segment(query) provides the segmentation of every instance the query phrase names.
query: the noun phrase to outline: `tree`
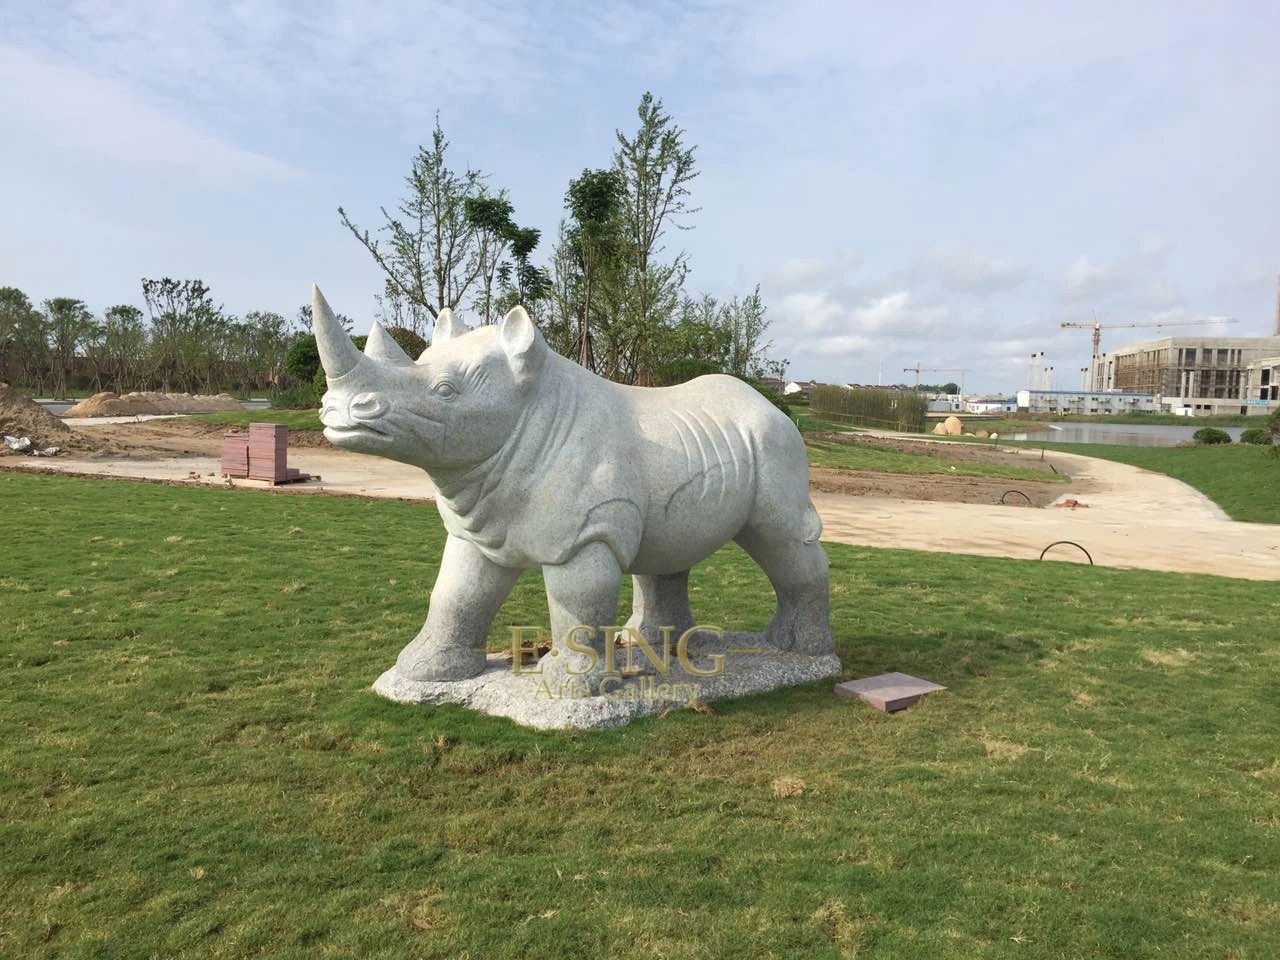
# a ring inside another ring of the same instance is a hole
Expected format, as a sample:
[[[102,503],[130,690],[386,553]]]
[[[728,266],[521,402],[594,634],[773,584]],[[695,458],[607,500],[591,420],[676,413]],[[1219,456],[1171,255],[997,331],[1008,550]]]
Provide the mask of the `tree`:
[[[515,262],[513,282],[508,281],[518,304],[536,304],[548,295],[551,281],[547,271],[532,265],[530,258],[540,240],[541,232],[535,228],[516,228],[510,233],[511,255]]]
[[[757,378],[764,375],[762,367],[764,361],[763,352],[773,344],[761,342],[768,325],[765,315],[766,311],[757,285],[751,294],[741,299],[735,296],[725,308],[722,321],[727,327],[730,345],[730,351],[727,372],[736,376]]]
[[[297,325],[304,333],[312,330],[312,306],[308,303],[304,303],[298,307],[296,321]],[[337,313],[336,319],[342,328],[349,333],[353,329],[354,321],[345,314]]]
[[[340,206],[338,210],[343,224],[370,253],[400,295],[428,310],[433,318],[444,306],[458,307],[480,273],[475,244],[475,229],[466,218],[466,200],[481,196],[483,175],[470,169],[460,176],[447,167],[446,154],[448,146],[437,115],[430,148],[420,146],[405,181],[408,191],[398,208],[398,216],[391,215],[385,207],[380,208],[385,223],[378,229],[387,235],[385,244],[373,238],[368,231],[359,229]]]
[[[244,365],[241,381],[241,390],[246,392],[251,388],[278,387],[282,378],[285,357],[291,337],[290,323],[283,315],[270,311],[251,311],[245,315],[243,323],[239,325],[244,345],[243,361]]]
[[[606,169],[592,170],[584,169],[581,175],[570,183],[565,199],[565,206],[570,215],[569,225],[563,236],[570,253],[568,264],[578,272],[571,307],[577,321],[573,347],[573,358],[588,369],[597,370],[597,360],[592,342],[593,311],[598,287],[604,273],[617,264],[624,237],[622,220],[622,181],[617,171]]]
[[[698,211],[689,206],[690,184],[697,176],[694,147],[685,145],[683,132],[664,111],[662,102],[646,91],[638,108],[639,128],[631,139],[618,130],[614,165],[623,186],[623,224],[628,244],[624,307],[630,334],[628,358],[636,383],[648,384],[653,360],[651,348],[658,327],[669,321],[677,308],[687,269],[683,252],[667,264],[657,264],[655,257],[662,249],[658,244],[670,224],[679,227],[678,218]]]
[[[482,195],[466,198],[464,202],[464,218],[475,234],[479,289],[475,306],[485,324],[493,323],[494,317],[493,285],[499,268],[503,263],[516,227],[512,219],[513,208],[504,190],[496,196]]]
[[[93,316],[81,299],[59,297],[43,301],[43,305],[48,334],[48,342],[51,349],[52,373],[51,387],[56,397],[66,397],[68,372],[72,369],[78,349],[93,331]]]
[[[31,326],[32,316],[36,312],[26,294],[14,287],[0,287],[0,379],[13,375],[12,368],[17,366],[17,358],[11,356],[11,352],[22,335]]]
[[[954,396],[959,394],[960,390],[959,385],[953,382],[948,382],[942,386],[941,391],[943,393]]]
[[[99,354],[98,365],[100,378],[104,377],[113,390],[118,393],[143,386],[142,375],[142,363],[147,350],[148,336],[142,312],[137,306],[120,304],[109,308],[103,313],[102,336],[96,348]]]
[[[206,388],[211,388],[217,342],[225,323],[221,306],[213,304],[208,286],[198,279],[179,281],[167,277],[160,279],[142,279],[143,295],[150,315],[152,367],[150,379],[158,382],[165,391],[178,387],[190,391],[203,377]]]
[[[401,328],[409,330],[419,337],[424,337],[434,322],[435,316],[429,312],[427,307],[408,298],[393,281],[387,278],[384,282],[384,294],[373,296],[378,305],[375,316],[386,328]],[[310,322],[310,309],[308,305],[308,323]]]

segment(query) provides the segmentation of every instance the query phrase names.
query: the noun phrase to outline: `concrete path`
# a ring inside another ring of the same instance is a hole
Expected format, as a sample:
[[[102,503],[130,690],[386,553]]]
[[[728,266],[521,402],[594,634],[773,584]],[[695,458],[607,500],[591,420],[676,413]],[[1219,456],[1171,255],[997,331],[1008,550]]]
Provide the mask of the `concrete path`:
[[[847,544],[1034,559],[1053,541],[1068,540],[1081,544],[1101,566],[1212,574],[1243,579],[1280,580],[1280,525],[1235,523],[1198,491],[1169,477],[1122,464],[1059,452],[1054,462],[1068,461],[1080,492],[1066,493],[1089,505],[1080,509],[1052,506],[1045,509],[847,496],[814,492],[813,500],[824,521],[824,539]],[[427,500],[435,494],[430,481],[420,470],[383,459],[333,450],[291,449],[289,464],[322,479],[273,489],[290,493],[324,493]],[[162,480],[224,486],[217,457],[184,457],[150,460],[62,457],[46,459],[6,458],[5,465],[34,470]],[[1045,559],[1084,562],[1084,556],[1072,546],[1058,546]],[[265,483],[236,480],[235,486],[271,488]]]

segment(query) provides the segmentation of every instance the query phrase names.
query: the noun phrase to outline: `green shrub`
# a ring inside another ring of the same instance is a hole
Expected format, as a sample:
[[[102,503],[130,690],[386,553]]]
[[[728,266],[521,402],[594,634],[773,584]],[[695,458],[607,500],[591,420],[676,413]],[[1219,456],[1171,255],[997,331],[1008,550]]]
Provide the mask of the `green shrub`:
[[[420,336],[407,328],[397,326],[393,326],[386,329],[391,337],[409,357],[416,360],[427,347],[426,341]]]
[[[311,383],[321,363],[314,334],[299,334],[291,343],[286,354],[285,369],[292,379],[301,383]]]
[[[303,333],[297,335],[288,348],[285,361],[285,370],[297,383],[313,383],[321,366],[320,358],[314,334]],[[363,350],[367,340],[367,336],[353,336],[351,339],[358,349]]]
[[[1212,427],[1203,427],[1193,433],[1193,438],[1197,443],[1209,445],[1212,444],[1228,444],[1232,442],[1232,439],[1228,433],[1220,429]]]
[[[1239,439],[1241,443],[1255,445],[1271,445],[1273,441],[1271,431],[1265,427],[1254,427],[1243,430]]]

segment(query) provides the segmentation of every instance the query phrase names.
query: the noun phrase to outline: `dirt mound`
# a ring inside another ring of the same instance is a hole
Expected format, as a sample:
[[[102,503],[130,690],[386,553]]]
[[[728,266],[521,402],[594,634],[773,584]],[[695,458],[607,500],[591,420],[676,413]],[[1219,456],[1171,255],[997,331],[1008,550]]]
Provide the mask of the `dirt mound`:
[[[1012,507],[1044,507],[1051,503],[1065,491],[1062,483],[997,478],[932,474],[913,475],[881,473],[810,467],[810,488],[820,492],[907,500],[986,504],[1003,504]],[[1004,496],[1014,489],[1022,496]]]
[[[22,437],[29,437],[34,448],[39,449],[51,446],[67,446],[71,436],[70,428],[43,408],[6,384],[0,383],[0,434]],[[0,454],[8,451],[0,445]]]
[[[150,392],[133,392],[123,395],[110,392],[102,392],[78,403],[63,415],[68,418],[90,417],[209,413],[242,410],[241,404],[228,394],[208,395],[199,395]]]

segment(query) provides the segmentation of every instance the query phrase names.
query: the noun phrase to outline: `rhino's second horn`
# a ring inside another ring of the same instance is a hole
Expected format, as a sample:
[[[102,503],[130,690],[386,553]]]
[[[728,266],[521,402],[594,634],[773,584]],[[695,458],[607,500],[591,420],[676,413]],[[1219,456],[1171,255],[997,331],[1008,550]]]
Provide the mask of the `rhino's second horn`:
[[[364,352],[365,356],[373,360],[401,366],[413,366],[413,361],[380,323],[375,320],[372,324],[367,340]]]

